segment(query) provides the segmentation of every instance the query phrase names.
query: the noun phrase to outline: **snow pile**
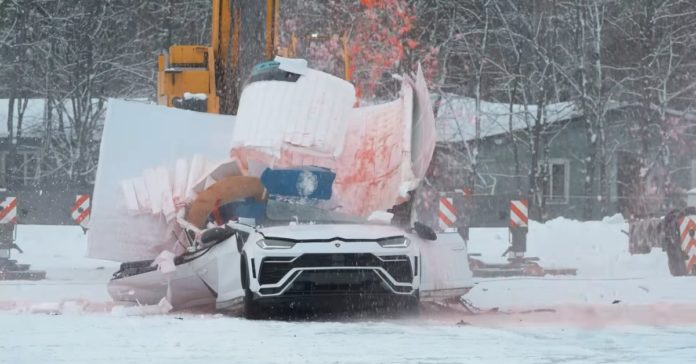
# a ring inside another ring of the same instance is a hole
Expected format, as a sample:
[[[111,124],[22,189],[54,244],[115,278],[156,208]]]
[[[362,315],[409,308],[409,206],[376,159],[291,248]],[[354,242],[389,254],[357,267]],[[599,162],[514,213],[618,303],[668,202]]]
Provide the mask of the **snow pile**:
[[[484,308],[498,307],[502,309],[552,307],[580,305],[656,305],[664,303],[693,303],[696,299],[696,291],[683,289],[696,283],[696,277],[672,277],[669,272],[666,254],[659,249],[655,249],[648,255],[631,255],[628,250],[627,224],[615,216],[599,221],[582,222],[560,218],[544,223],[530,222],[526,257],[540,257],[539,264],[544,267],[577,268],[577,276],[520,277],[479,279],[475,287],[466,296],[474,305]],[[472,229],[468,252],[482,254],[478,258],[489,263],[500,263],[507,260],[500,256],[508,246],[508,229]]]
[[[23,254],[13,251],[12,258],[21,263],[31,264],[32,269],[48,270],[57,269],[92,269],[108,267],[115,268],[119,264],[109,261],[87,258],[87,241],[86,236],[81,227],[77,226],[18,225],[17,230],[17,244],[24,252]]]
[[[45,226],[19,225],[17,229],[17,243],[25,253],[12,252],[12,258],[23,264],[31,264],[31,269],[47,271],[46,280],[34,281],[0,281],[0,310],[6,309],[42,313],[66,312],[79,310],[102,311],[103,307],[96,309],[96,303],[111,301],[106,288],[106,284],[114,271],[118,269],[119,264],[114,262],[87,258],[87,239],[80,226]]]
[[[582,222],[560,218],[543,223],[530,221],[526,257],[539,257],[541,265],[547,267],[570,267],[578,269],[578,277],[591,278],[624,278],[647,277],[670,277],[667,262],[667,255],[657,248],[647,255],[631,255],[628,251],[628,236],[622,231],[628,231],[628,224],[618,215],[599,221]],[[505,227],[497,229],[472,229],[469,249],[469,253],[481,253],[484,260],[488,262],[502,262],[507,259],[500,255],[506,250],[509,244],[508,231]]]

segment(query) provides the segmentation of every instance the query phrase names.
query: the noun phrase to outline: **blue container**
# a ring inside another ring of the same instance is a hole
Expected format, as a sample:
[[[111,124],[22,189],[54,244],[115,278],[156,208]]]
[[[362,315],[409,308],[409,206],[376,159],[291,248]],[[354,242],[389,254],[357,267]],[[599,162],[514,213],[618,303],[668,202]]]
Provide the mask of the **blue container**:
[[[324,200],[329,200],[332,195],[332,186],[335,179],[335,173],[325,168],[313,167],[301,167],[303,168],[281,169],[266,169],[261,176],[261,181],[270,195],[292,198],[300,198]]]

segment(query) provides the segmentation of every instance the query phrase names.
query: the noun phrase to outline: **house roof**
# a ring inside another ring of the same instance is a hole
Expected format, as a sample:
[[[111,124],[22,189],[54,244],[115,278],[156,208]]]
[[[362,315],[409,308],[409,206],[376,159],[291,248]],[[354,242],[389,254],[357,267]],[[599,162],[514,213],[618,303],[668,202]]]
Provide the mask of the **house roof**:
[[[451,95],[444,95],[437,113],[436,126],[439,142],[460,142],[474,139],[476,135],[476,101],[474,98]],[[483,138],[510,132],[510,118],[512,114],[512,130],[522,130],[535,123],[537,112],[537,105],[529,105],[513,104],[511,113],[509,104],[481,101],[480,106],[481,113],[480,128],[480,137]],[[571,119],[581,116],[580,110],[571,102],[563,102],[546,105],[544,109],[546,123],[552,123]]]

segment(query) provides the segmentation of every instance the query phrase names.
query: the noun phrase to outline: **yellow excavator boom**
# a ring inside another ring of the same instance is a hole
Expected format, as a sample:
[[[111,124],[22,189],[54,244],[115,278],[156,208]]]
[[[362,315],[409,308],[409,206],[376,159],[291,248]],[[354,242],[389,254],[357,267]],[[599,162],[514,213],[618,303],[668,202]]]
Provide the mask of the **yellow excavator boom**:
[[[236,0],[212,0],[211,40],[210,46],[200,45],[174,45],[158,57],[157,103],[166,106],[213,113],[232,113],[236,110],[238,95],[238,75],[241,21],[241,5]],[[280,0],[266,0],[265,44],[264,57],[268,60],[273,59],[277,51],[278,28],[278,15],[280,7]]]

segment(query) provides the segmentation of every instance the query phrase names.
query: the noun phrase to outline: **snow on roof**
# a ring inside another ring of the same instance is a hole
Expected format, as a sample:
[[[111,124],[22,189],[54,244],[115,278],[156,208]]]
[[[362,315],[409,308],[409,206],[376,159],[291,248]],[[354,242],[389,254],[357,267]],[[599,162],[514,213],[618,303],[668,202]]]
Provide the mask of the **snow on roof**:
[[[454,95],[444,95],[437,114],[436,126],[439,142],[458,142],[472,140],[476,135],[476,99]],[[481,101],[480,106],[481,113],[480,128],[480,134],[481,138],[497,135],[510,132],[510,117],[512,113],[512,130],[524,130],[529,126],[534,124],[537,113],[537,105],[527,105],[513,104],[511,113],[509,104]],[[546,123],[553,123],[578,117],[582,114],[572,102],[562,102],[547,105],[544,109]]]
[[[22,134],[25,136],[39,136],[43,128],[45,99],[29,99],[27,102],[27,106],[22,119]],[[9,104],[8,99],[0,99],[0,137],[5,137],[8,135],[7,122],[9,111]],[[18,119],[17,110],[18,99],[15,103],[13,117],[13,124],[16,132]],[[128,99],[132,101],[148,103],[148,99]],[[69,114],[72,108],[69,104],[69,100],[66,100],[66,109]],[[92,99],[96,103],[99,99]]]

